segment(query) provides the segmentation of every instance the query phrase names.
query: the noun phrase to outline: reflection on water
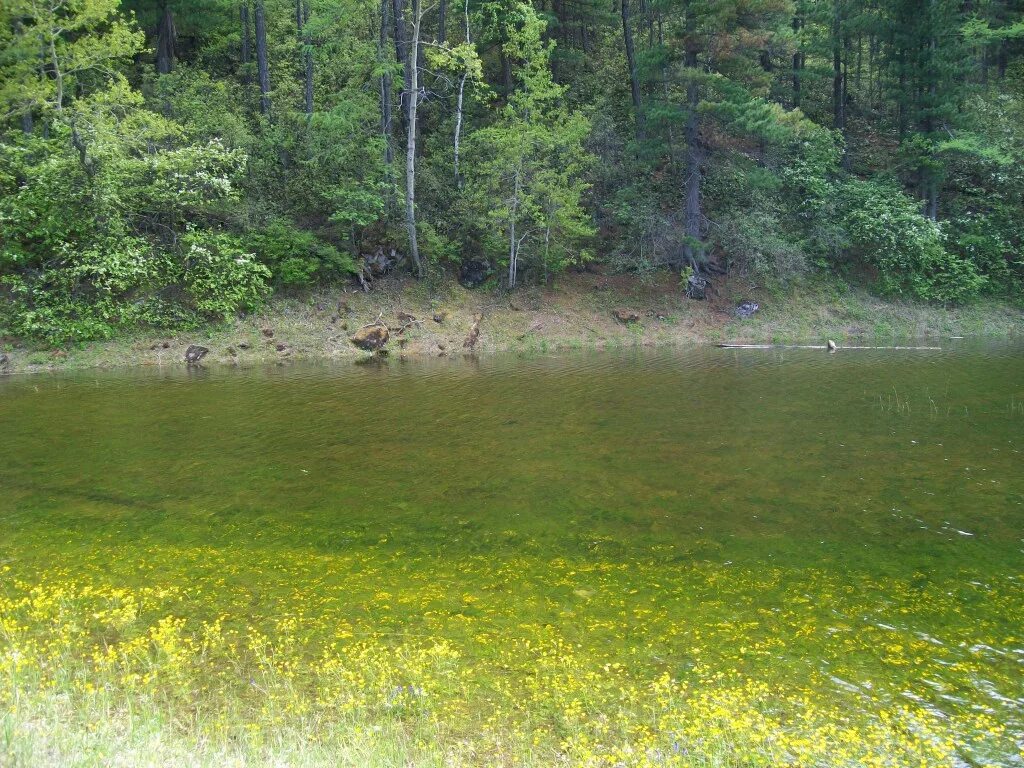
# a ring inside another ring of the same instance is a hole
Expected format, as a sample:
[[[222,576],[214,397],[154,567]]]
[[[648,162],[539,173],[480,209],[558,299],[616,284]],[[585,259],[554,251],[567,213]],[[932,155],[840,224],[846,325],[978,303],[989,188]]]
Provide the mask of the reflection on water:
[[[224,598],[221,605],[183,598],[158,610],[229,615],[274,633],[275,621],[291,610],[317,615],[311,633],[344,622],[356,636],[443,638],[485,670],[481,637],[515,644],[539,627],[589,660],[623,665],[634,679],[653,680],[663,673],[695,683],[741,675],[781,692],[797,687],[847,712],[905,703],[960,724],[983,715],[1007,728],[988,748],[988,759],[1013,765],[1024,730],[1024,351],[1018,345],[966,346],[941,352],[755,350],[629,351],[544,357],[387,363],[381,366],[300,365],[267,369],[98,373],[0,380],[0,558],[7,582],[39,583],[59,570],[117,586],[175,585]],[[496,695],[491,691],[466,691],[467,704]],[[299,555],[323,563],[324,570],[297,565]]]

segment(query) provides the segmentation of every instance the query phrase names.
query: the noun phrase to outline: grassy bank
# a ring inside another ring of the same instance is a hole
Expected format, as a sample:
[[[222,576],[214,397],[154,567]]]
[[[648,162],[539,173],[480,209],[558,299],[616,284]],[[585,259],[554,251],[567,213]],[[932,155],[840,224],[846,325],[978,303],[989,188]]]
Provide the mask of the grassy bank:
[[[102,367],[182,365],[185,348],[196,343],[211,349],[204,364],[253,364],[304,359],[356,359],[365,355],[347,340],[353,330],[379,320],[391,328],[390,352],[410,356],[441,356],[493,352],[737,342],[820,342],[827,338],[843,341],[963,337],[1010,337],[1024,334],[1024,308],[990,298],[958,309],[877,298],[865,290],[833,280],[805,284],[787,293],[769,292],[740,277],[720,282],[708,301],[687,300],[673,275],[661,275],[645,281],[631,276],[571,274],[550,289],[532,288],[510,293],[464,289],[453,281],[434,283],[395,278],[378,283],[370,294],[347,288],[323,289],[297,296],[275,296],[261,312],[248,317],[188,332],[162,334],[150,331],[127,334],[114,340],[56,347],[6,340],[7,373]],[[742,300],[758,301],[761,309],[750,319],[739,319],[733,309]],[[477,314],[482,315],[479,338],[471,350],[464,345]],[[639,321],[625,325],[612,315],[617,308],[637,312]],[[400,319],[401,312],[416,319]]]

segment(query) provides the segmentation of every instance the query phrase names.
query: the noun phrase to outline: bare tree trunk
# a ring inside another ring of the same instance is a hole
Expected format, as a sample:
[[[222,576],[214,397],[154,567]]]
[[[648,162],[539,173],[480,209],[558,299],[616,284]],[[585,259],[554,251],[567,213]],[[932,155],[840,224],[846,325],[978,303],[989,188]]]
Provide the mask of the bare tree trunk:
[[[309,5],[305,0],[296,0],[296,18],[297,30],[300,34],[302,39],[302,54],[304,81],[304,109],[307,120],[311,119],[313,111],[313,69],[312,40],[306,24],[309,17]]]
[[[21,115],[21,127],[24,134],[29,135],[33,133],[34,124],[31,106],[27,106],[25,110]],[[12,23],[12,31],[16,37],[20,36],[24,34],[22,21],[15,19]]]
[[[633,103],[636,126],[635,130],[637,142],[642,142],[645,138],[644,117],[636,65],[633,34],[630,22],[630,0],[621,0],[621,14],[623,30],[624,44],[630,80],[631,94]]]
[[[502,70],[502,76],[504,88],[504,94],[506,101],[510,98],[513,90],[512,71],[511,62],[504,49],[503,45],[500,55]]]
[[[793,54],[792,65],[792,75],[793,105],[795,109],[801,107],[802,92],[802,70],[804,66],[804,54],[802,50],[802,42],[799,37],[801,31],[804,23],[802,18],[798,16],[794,16],[792,23],[792,27],[794,35],[797,39],[797,47]]]
[[[270,85],[264,4],[263,0],[256,0],[255,7],[255,36],[258,78],[260,93],[260,110],[262,114],[269,116],[270,112]]]
[[[243,0],[240,6],[240,19],[242,35],[241,40],[240,63],[243,69],[243,83],[248,84],[250,80],[250,74],[248,70],[248,65],[251,60],[251,45],[248,0]]]
[[[689,112],[686,128],[687,156],[686,184],[685,223],[686,242],[684,246],[684,255],[687,261],[696,270],[703,255],[703,248],[701,244],[702,217],[701,202],[701,190],[702,176],[701,165],[703,160],[699,134],[699,120],[697,110],[699,103],[699,86],[692,81],[687,88]]]
[[[419,69],[418,62],[422,16],[420,5],[422,0],[411,0],[411,8],[413,31],[411,43],[408,47],[406,65],[409,83],[409,90],[407,94],[408,125],[407,133],[406,178],[406,222],[408,233],[411,257],[418,277],[422,278],[424,274],[423,266],[419,255],[415,210],[415,185],[416,161],[418,94],[419,87],[418,80]]]
[[[393,151],[392,142],[392,77],[390,72],[384,71],[380,78],[381,131],[385,146],[386,177],[390,184],[392,176]],[[378,43],[378,60],[383,64],[385,60],[390,22],[390,0],[380,0],[380,25]]]
[[[167,74],[173,71],[177,43],[176,30],[170,5],[164,5],[157,35],[157,52],[156,66],[158,74]]]
[[[461,188],[462,184],[459,167],[460,157],[460,142],[464,113],[464,93],[468,72],[464,71],[460,77],[457,97],[455,130],[454,135],[454,173],[457,186]],[[468,0],[464,0],[465,42],[471,45],[471,40],[468,5]]]
[[[392,0],[392,29],[397,61],[403,66],[403,95],[400,107],[401,118],[404,130],[408,133],[409,127],[409,106],[407,94],[411,93],[411,85],[408,52],[409,45],[408,41],[405,18],[405,0]]]
[[[836,1],[833,19],[832,32],[833,78],[833,97],[834,127],[845,135],[845,113],[843,75],[841,17],[840,5]]]
[[[670,165],[674,167],[676,163],[675,142],[674,132],[671,121],[667,121],[667,142]],[[664,102],[667,106],[670,100],[667,66],[663,63],[661,69],[661,82]],[[658,45],[664,47],[665,44],[663,18],[659,12],[657,23],[657,31]]]
[[[701,165],[703,160],[699,134],[699,113],[700,88],[697,78],[699,71],[698,51],[696,47],[696,20],[694,16],[692,6],[688,5],[686,13],[687,48],[684,61],[689,77],[687,85],[687,98],[688,114],[686,128],[687,160],[686,179],[685,230],[684,257],[689,264],[696,271],[703,256],[703,248],[701,242],[702,219],[701,202]]]
[[[56,49],[56,40],[57,34],[55,30],[50,30],[49,35],[48,46],[49,62],[54,79],[55,87],[54,104],[56,112],[61,113],[63,109],[64,87],[64,81],[63,74],[57,54]]]
[[[937,172],[934,161],[926,172],[927,176],[926,183],[926,215],[933,221],[937,221],[938,217],[939,197],[939,180],[937,176]],[[934,106],[937,98],[937,82],[933,74],[929,87],[930,106]],[[926,135],[930,137],[935,128],[933,118],[929,115],[922,126]],[[937,57],[937,39],[933,36],[929,42],[930,59],[933,63]],[[936,0],[931,0],[930,5],[934,6]],[[931,160],[935,159],[933,154]]]
[[[442,45],[446,42],[447,0],[440,0],[438,12],[438,29],[437,42]]]
[[[520,190],[520,176],[517,169],[514,179],[514,192],[510,218],[509,231],[509,269],[508,278],[509,288],[515,288],[517,283],[518,256],[519,244],[517,240],[516,222]]]

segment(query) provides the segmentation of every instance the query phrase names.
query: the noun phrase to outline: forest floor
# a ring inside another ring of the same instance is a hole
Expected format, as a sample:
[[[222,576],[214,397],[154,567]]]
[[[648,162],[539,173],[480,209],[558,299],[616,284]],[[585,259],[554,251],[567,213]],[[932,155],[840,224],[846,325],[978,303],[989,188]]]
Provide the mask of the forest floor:
[[[690,345],[706,343],[810,343],[920,339],[1024,336],[1024,307],[989,298],[957,309],[883,299],[834,278],[807,282],[784,292],[767,290],[740,276],[719,279],[707,301],[687,300],[675,275],[663,274],[646,279],[629,276],[587,273],[565,275],[551,288],[530,287],[511,292],[465,289],[453,280],[419,282],[399,276],[378,281],[369,293],[346,286],[273,297],[262,311],[234,321],[212,324],[197,330],[168,333],[141,331],[111,340],[51,347],[0,339],[0,352],[8,356],[0,374],[106,367],[183,365],[185,349],[193,343],[210,349],[202,364],[248,365],[309,359],[358,359],[368,355],[351,344],[348,337],[359,328],[379,320],[390,328],[389,353],[412,357],[647,346]],[[760,310],[748,320],[736,317],[735,306],[746,299],[759,303]],[[623,324],[613,314],[618,308],[638,314],[639,320]],[[482,315],[476,344],[465,345],[477,314]]]

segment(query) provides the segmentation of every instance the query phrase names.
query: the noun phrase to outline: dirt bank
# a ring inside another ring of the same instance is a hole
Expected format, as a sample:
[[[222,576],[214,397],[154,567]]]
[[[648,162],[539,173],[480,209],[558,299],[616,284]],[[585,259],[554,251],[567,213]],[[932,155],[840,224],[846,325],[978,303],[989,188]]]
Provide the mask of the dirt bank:
[[[194,331],[169,334],[141,332],[113,340],[53,348],[6,342],[6,373],[136,365],[184,365],[185,350],[193,343],[210,349],[203,364],[249,364],[306,359],[354,359],[367,355],[348,342],[352,332],[379,319],[391,329],[387,348],[392,355],[433,356],[643,345],[687,345],[724,342],[782,342],[867,339],[941,338],[955,336],[1003,337],[1024,335],[1024,309],[990,299],[964,308],[943,308],[914,303],[883,301],[863,290],[834,281],[805,284],[784,294],[772,293],[740,277],[722,281],[707,302],[686,299],[675,276],[665,274],[649,280],[587,273],[566,275],[553,288],[530,288],[510,293],[464,289],[453,281],[433,283],[394,278],[379,282],[369,294],[352,288],[323,289],[296,296],[277,296],[258,314]],[[757,301],[761,309],[749,319],[737,318],[734,307],[743,300]],[[477,341],[469,347],[465,344],[476,317],[481,316]],[[636,314],[638,321],[623,323],[614,317],[617,308]]]

